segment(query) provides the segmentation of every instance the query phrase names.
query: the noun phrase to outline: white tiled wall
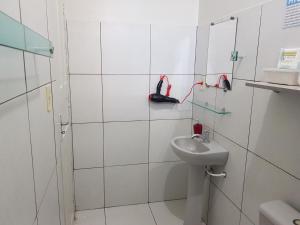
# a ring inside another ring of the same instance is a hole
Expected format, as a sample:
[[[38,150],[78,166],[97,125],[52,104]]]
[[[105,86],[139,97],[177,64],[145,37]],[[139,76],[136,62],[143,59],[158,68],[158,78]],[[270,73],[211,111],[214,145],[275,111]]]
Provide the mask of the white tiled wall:
[[[86,169],[76,170],[74,171],[75,181],[75,192],[76,208],[77,210],[92,209],[102,208],[104,205],[104,192],[103,173],[103,169],[101,168],[92,168],[90,169]]]
[[[100,37],[100,23],[96,22],[72,21],[68,23],[68,47],[69,55],[69,69],[71,74],[101,74],[101,60]]]
[[[74,123],[95,122],[103,122],[102,113],[102,91],[101,76],[86,75],[88,76],[72,76],[70,79],[71,86],[72,116],[72,120]]]
[[[149,74],[150,52],[150,25],[129,25],[109,23],[102,23],[101,29],[102,37],[102,51],[105,56],[103,59],[102,72],[104,74]]]
[[[13,49],[1,46],[0,49],[0,65],[2,72],[0,83],[0,101],[1,103],[10,99],[18,95],[26,92],[24,69],[23,55],[20,51]]]
[[[74,163],[74,167],[75,169],[95,167],[103,167],[103,125],[96,123],[90,123],[86,124],[73,124],[73,135],[74,143],[73,141]]]
[[[103,106],[104,120],[105,122],[112,121],[121,121],[144,120],[149,120],[149,108],[147,99],[149,94],[149,76],[145,75],[115,75],[107,76],[103,75]]]
[[[170,74],[194,74],[195,47],[196,41],[196,28],[194,27],[182,26],[184,27],[176,26],[167,26],[151,25],[151,74],[159,74],[163,73]]]
[[[187,165],[183,162],[169,162],[165,163],[150,163],[149,172],[149,201],[152,202],[167,200],[185,198],[187,189]]]
[[[65,224],[63,200],[59,206],[59,194],[62,200],[62,185],[57,176],[62,176],[56,156],[60,155],[60,149],[56,148],[61,142],[60,126],[54,126],[54,116],[58,116],[60,109],[56,108],[56,102],[64,102],[67,106],[67,101],[62,94],[58,95],[55,88],[54,104],[52,104],[52,85],[60,86],[61,82],[57,82],[50,77],[63,78],[65,74],[59,71],[55,74],[51,69],[61,65],[64,61],[58,61],[18,50],[1,46],[0,51],[0,65],[1,69],[0,78],[0,173],[1,180],[0,191],[0,223],[4,225],[16,224],[30,225],[34,224],[71,225],[70,221]],[[56,0],[53,8],[49,7],[47,0],[5,0],[0,2],[0,11],[20,21],[34,31],[47,38],[51,35],[51,42],[58,27],[48,29],[48,24],[58,24],[58,7]],[[55,45],[55,49],[59,49],[60,39]],[[56,17],[48,18],[47,13],[56,15]],[[46,88],[50,96],[46,97]],[[67,214],[73,214],[73,208]],[[68,190],[72,195],[72,189]]]
[[[110,206],[123,205],[133,204],[144,203],[148,201],[148,164],[140,164],[138,165],[119,166],[109,167],[105,167],[105,194],[106,206]]]
[[[53,112],[47,112],[47,106],[45,103],[45,89],[51,87],[48,85],[33,91],[28,94],[28,104],[30,125],[31,139],[34,172],[35,176],[35,180],[36,184],[35,189],[37,197],[37,205],[40,206],[43,197],[56,164],[55,159],[55,143],[53,135],[54,134],[53,119]]]
[[[85,34],[79,34],[83,22],[68,21],[68,27],[72,105],[73,139],[74,148],[76,204],[78,210],[124,205],[183,198],[186,196],[186,183],[187,169],[174,154],[170,146],[170,142],[173,137],[180,135],[191,135],[192,106],[188,102],[176,105],[166,104],[156,105],[149,102],[148,98],[149,94],[155,92],[160,73],[167,72],[172,86],[171,95],[182,100],[189,91],[194,81],[194,72],[196,31],[196,27],[143,25],[125,24],[102,22],[84,22],[86,27]],[[89,71],[93,66],[86,64],[87,59],[99,64],[95,67],[100,68],[102,62],[102,71]],[[102,196],[104,189],[105,202],[97,197],[96,203],[93,196]],[[77,45],[85,45],[88,41],[88,46],[78,52]],[[97,183],[93,186],[87,183],[92,180]],[[104,171],[104,177],[99,175],[99,170]],[[162,93],[166,91],[164,85]]]
[[[149,162],[148,161],[148,151],[149,139],[148,141],[149,133],[149,121],[135,121],[133,122],[118,122],[106,123],[104,124],[105,134],[104,138],[105,160],[105,166],[122,165],[145,163]]]
[[[26,78],[26,81],[28,90],[32,90],[43,85],[50,82],[50,67],[49,60],[47,57],[41,56],[26,52],[24,55],[25,57]]]
[[[33,176],[31,152],[30,141],[29,126],[27,108],[26,96],[22,96],[0,106],[0,125],[1,123],[0,136],[1,149],[0,165],[1,169],[0,172],[2,185],[0,187],[1,194],[0,209],[1,223],[6,224],[22,224],[31,225],[34,221],[36,215],[35,200]]]
[[[300,211],[300,196],[298,192],[300,183],[299,150],[299,137],[300,129],[298,116],[300,112],[299,99],[296,95],[282,93],[278,94],[270,91],[245,87],[246,80],[261,80],[263,76],[263,68],[276,67],[280,48],[296,46],[295,38],[299,36],[299,28],[282,29],[285,1],[274,0],[269,3],[239,13],[235,15],[238,19],[236,47],[240,57],[234,66],[232,91],[225,92],[219,89],[211,88],[201,90],[195,89],[193,101],[206,102],[219,108],[225,107],[232,114],[223,116],[210,113],[194,106],[193,111],[193,120],[201,122],[214,131],[214,139],[229,151],[229,159],[225,166],[213,168],[217,171],[227,171],[226,179],[215,178],[211,180],[208,225],[259,225],[259,207],[261,203],[273,200],[284,200]],[[200,65],[205,65],[203,57],[207,51],[206,45],[202,43],[200,48],[198,47],[196,58],[196,74],[196,79],[200,79],[205,71]],[[198,43],[210,34],[203,29],[198,28]]]

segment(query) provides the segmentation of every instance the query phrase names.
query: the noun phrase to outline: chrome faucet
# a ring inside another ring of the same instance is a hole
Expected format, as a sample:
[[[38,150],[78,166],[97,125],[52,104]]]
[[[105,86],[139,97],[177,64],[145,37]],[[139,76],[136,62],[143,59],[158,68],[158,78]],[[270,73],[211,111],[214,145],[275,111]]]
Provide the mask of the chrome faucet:
[[[210,143],[210,131],[206,130],[208,131],[203,131],[203,133],[201,134],[196,134],[192,135],[192,139],[198,138],[203,139],[201,140],[205,143]]]

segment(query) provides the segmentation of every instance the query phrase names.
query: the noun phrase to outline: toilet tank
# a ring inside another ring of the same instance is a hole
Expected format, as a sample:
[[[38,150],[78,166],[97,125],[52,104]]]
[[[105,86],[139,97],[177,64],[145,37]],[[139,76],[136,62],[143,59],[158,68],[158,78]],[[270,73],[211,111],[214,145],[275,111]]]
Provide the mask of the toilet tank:
[[[260,209],[260,225],[300,225],[300,213],[296,210],[284,202],[279,200],[275,200],[277,201],[273,201],[261,204]]]

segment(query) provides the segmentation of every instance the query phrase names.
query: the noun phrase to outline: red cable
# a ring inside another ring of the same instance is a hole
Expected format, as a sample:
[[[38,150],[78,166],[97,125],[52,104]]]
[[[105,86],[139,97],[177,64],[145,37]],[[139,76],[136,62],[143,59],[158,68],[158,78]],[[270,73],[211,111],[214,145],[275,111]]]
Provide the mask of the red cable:
[[[224,80],[228,80],[228,79],[226,74],[222,74],[219,78],[218,83],[214,86],[218,88],[220,87],[220,82],[223,77]]]
[[[196,85],[203,85],[203,84],[202,80],[201,82],[196,82],[198,83],[193,84],[189,92],[184,98],[181,102],[182,105],[190,95],[191,94],[193,90]]]
[[[170,96],[170,90],[171,92],[172,85],[170,85],[169,80],[167,76],[168,75],[161,75],[160,78],[160,80],[162,80],[166,79],[167,81],[167,89],[166,96]],[[184,98],[181,102],[182,105],[191,94],[193,90],[196,85],[201,85],[205,84],[201,81],[199,82],[198,82],[192,85],[192,86],[189,92]],[[226,79],[226,75],[222,75],[225,76]]]
[[[160,80],[164,80],[166,77],[167,83],[167,87],[166,96],[170,97],[168,96],[170,96],[170,92],[172,87],[172,85],[170,85],[169,80],[167,76],[168,75],[161,75],[160,78]]]

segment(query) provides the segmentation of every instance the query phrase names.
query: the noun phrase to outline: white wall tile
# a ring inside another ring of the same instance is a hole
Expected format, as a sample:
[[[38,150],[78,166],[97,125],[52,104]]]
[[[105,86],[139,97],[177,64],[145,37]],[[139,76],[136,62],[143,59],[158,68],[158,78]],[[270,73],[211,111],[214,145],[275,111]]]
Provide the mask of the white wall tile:
[[[48,225],[60,225],[59,208],[58,197],[57,180],[56,173],[54,173],[49,184],[49,186],[46,193],[43,201],[39,210],[38,216],[38,220],[39,224]]]
[[[256,66],[256,62],[258,42],[260,24],[261,8],[260,6],[254,8],[250,10],[245,11],[236,15],[238,18],[238,22],[236,42],[236,50],[238,51],[239,57],[238,61],[234,63],[234,75],[233,73],[234,78],[245,79],[250,80],[254,80]]]
[[[150,64],[150,25],[133,25],[113,23],[101,23],[101,32],[102,58],[103,67],[102,74],[149,74]]]
[[[156,224],[153,217],[151,213],[151,211],[148,205],[142,204],[144,205],[136,205],[119,207],[107,208],[105,212],[106,212],[106,224],[109,225],[142,225],[140,224],[147,225],[154,225]]]
[[[239,225],[240,215],[240,213],[238,209],[233,205],[231,201],[226,198],[223,193],[222,193],[213,185],[211,185],[210,192],[210,202],[209,204],[210,208],[208,217],[209,225]]]
[[[72,123],[89,122],[102,122],[102,91],[101,76],[71,76],[71,89],[72,111]]]
[[[191,101],[193,97],[193,92],[183,104],[157,103],[150,102],[150,120],[159,119],[175,119],[192,118],[192,105],[187,101]],[[170,97],[177,98],[181,102],[184,98],[189,92],[193,84],[194,79],[194,75],[178,75],[174,76],[168,76],[169,81],[172,86]],[[155,94],[157,85],[160,79],[160,75],[151,75],[151,79],[150,92]],[[166,93],[167,85],[166,81],[165,81],[161,91],[161,94],[165,95]]]
[[[195,51],[196,41],[196,28],[191,26],[169,26],[151,25],[151,74],[194,74]]]
[[[187,190],[187,174],[188,176],[187,164],[179,162],[173,162],[169,163],[150,163],[149,180],[149,192],[150,202],[162,201],[166,200],[175,199],[185,198]]]
[[[47,38],[48,38],[47,24],[47,15],[46,11],[47,9],[46,0],[20,0],[20,4],[22,15],[22,23],[30,28],[36,32],[40,33],[42,35]]]
[[[148,200],[148,164],[141,164],[139,165],[122,166],[106,167],[105,170],[105,205],[106,207],[131,204],[146,203]]]
[[[252,118],[253,123],[251,123],[250,140],[249,149],[291,173],[300,178],[299,155],[299,142],[300,122],[299,118],[300,108],[299,96],[287,94],[277,94],[267,90],[255,89],[254,92],[254,96]]]
[[[88,124],[73,124],[73,140],[74,162],[74,169],[86,168],[99,167],[103,167],[103,124],[96,124],[90,123]]]
[[[37,55],[30,53],[25,52],[25,60],[26,76],[27,90],[31,90],[47,83],[51,81],[50,72],[50,63],[48,58],[46,57]]]
[[[201,86],[196,86],[194,89],[194,95],[193,102],[196,104],[202,105],[205,103],[207,103],[212,106],[215,106],[215,102],[216,96],[217,91],[216,88],[204,88]],[[196,105],[193,105],[193,119],[197,121],[198,121],[204,125],[205,129],[214,129],[215,113],[212,112],[202,108]],[[205,76],[200,75],[196,75],[195,78],[196,81],[205,81]]]
[[[225,166],[215,167],[215,172],[221,172],[226,171],[227,173],[226,179],[220,178],[212,178],[212,181],[234,202],[237,206],[241,208],[243,188],[246,157],[246,150],[220,135],[215,133],[214,136],[214,140],[227,150],[229,151],[229,155],[228,160]]]
[[[17,224],[32,225],[35,218],[35,203],[34,188],[32,164],[28,117],[27,111],[26,96],[22,96],[0,106],[0,125],[2,129],[0,129],[0,175],[1,179],[0,192],[0,212],[1,224]]]
[[[104,209],[97,209],[95,210],[90,210],[80,211],[76,212],[76,219],[74,224],[77,225],[82,225],[86,224],[91,225],[105,225],[105,218]]]
[[[150,154],[149,152],[150,162],[178,161],[180,160],[174,153],[170,143],[173,138],[179,136],[191,136],[191,119],[186,119],[184,120],[166,120],[150,121]]]
[[[50,88],[52,86],[47,85],[28,94],[28,101],[29,115],[31,135],[31,140],[33,159],[33,163],[35,176],[35,180],[37,201],[37,205],[40,206],[43,197],[52,174],[56,165],[55,154],[54,125],[53,127],[53,113],[47,111],[47,105],[45,93],[46,92],[46,88]]]
[[[209,40],[209,30],[210,26],[208,25],[201,25],[203,26],[198,26],[197,33],[197,38],[196,55],[195,70],[195,74],[197,74],[206,75],[207,67],[208,48]]]
[[[227,137],[240,145],[247,148],[248,143],[248,139],[250,119],[252,99],[253,92],[253,88],[247,87],[245,85],[245,81],[237,80],[233,80],[232,87],[232,91],[225,92],[219,88],[217,91],[216,105],[219,109],[224,107],[228,111],[232,113],[224,116],[220,115],[216,116],[215,126],[215,130],[219,133],[226,137]]]
[[[300,181],[290,176],[286,173],[254,155],[252,153],[248,153],[247,162],[245,181],[245,185],[243,201],[243,211],[255,224],[259,225],[259,207],[262,203],[274,200],[281,200],[285,201],[289,204],[296,208],[300,208],[300,196],[299,192],[300,188]]]
[[[104,93],[103,99],[104,121],[120,121],[143,120],[149,120],[149,105],[148,101],[149,89],[149,76],[143,75],[139,76],[121,75],[116,75],[114,76],[103,76],[103,88],[104,86],[103,95]]]
[[[75,192],[76,206],[76,210],[84,210],[102,208],[104,207],[104,192],[103,169],[99,168],[94,168],[96,169],[86,169],[76,170],[74,171],[75,179]]]
[[[263,68],[276,68],[278,62],[280,50],[282,48],[292,48],[299,47],[299,43],[300,29],[295,28],[287,29],[283,29],[283,26],[285,14],[286,2],[279,0],[275,0],[263,6],[262,13],[262,18],[260,39],[260,43],[258,53],[258,59],[256,80],[264,80]]]
[[[100,22],[92,21],[87,22],[81,21],[68,21],[68,38],[69,60],[70,74],[101,74],[101,58],[100,35]]]
[[[104,126],[105,131],[104,135],[105,162],[105,166],[118,165],[123,165],[143,163],[147,163],[148,161],[149,123],[148,121],[136,121],[134,122],[117,122],[105,123]]]
[[[24,65],[23,60],[23,55],[20,51],[5,47],[0,46],[0,65],[1,69],[0,80],[0,102],[3,102],[20,94],[25,93],[26,89],[25,82]]]
[[[20,11],[19,0],[5,0],[0,2],[0,11],[1,11],[11,17],[18,21],[20,21]]]

